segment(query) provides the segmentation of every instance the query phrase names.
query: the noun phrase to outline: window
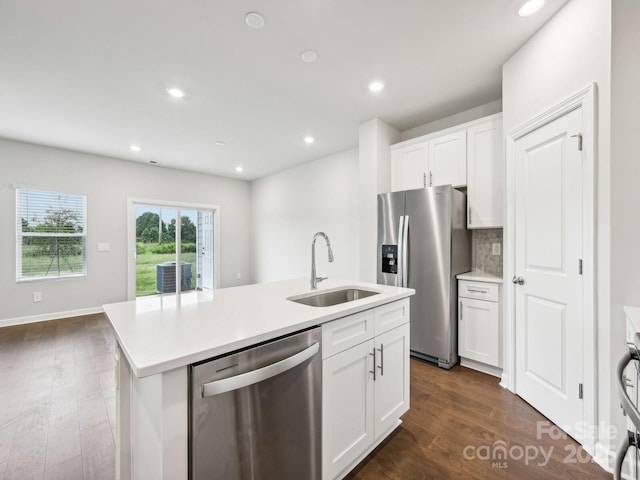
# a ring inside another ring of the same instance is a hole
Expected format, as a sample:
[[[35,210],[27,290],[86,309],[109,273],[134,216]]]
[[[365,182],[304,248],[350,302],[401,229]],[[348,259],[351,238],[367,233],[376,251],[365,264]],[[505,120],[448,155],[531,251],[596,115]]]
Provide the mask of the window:
[[[22,188],[16,190],[16,278],[18,282],[24,281],[86,276],[86,196]]]

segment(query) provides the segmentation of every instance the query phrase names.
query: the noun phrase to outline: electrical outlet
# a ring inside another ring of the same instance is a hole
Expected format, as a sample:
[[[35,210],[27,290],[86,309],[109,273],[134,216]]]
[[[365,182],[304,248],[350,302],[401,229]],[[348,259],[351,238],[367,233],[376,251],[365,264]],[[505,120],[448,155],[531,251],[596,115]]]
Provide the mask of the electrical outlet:
[[[236,277],[239,281],[241,278],[241,274],[239,271],[236,276]]]
[[[97,248],[98,252],[109,252],[110,250],[110,244],[105,242],[100,242],[97,244]]]
[[[37,291],[38,292],[33,292],[33,301],[34,303],[41,302],[42,300],[42,296],[41,292]]]
[[[501,244],[496,242],[497,243],[492,243],[492,255],[496,256],[501,254]]]

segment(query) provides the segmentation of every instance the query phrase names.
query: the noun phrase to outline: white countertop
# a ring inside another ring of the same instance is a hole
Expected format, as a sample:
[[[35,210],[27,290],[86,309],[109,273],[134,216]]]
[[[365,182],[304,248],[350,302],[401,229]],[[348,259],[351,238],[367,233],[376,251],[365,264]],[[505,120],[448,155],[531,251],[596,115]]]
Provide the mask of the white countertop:
[[[501,284],[503,283],[503,277],[492,273],[481,271],[472,271],[465,273],[459,274],[455,277],[460,280],[466,280],[482,282],[494,283]]]
[[[330,307],[315,307],[299,304],[286,299],[291,296],[310,292],[309,278],[221,289],[204,292],[192,292],[180,295],[160,295],[140,298],[133,301],[104,305],[104,309],[114,329],[119,344],[136,376],[141,377],[157,374],[239,349],[409,296],[416,292],[412,289],[333,279],[319,283],[317,292],[350,286],[379,291],[380,294]]]

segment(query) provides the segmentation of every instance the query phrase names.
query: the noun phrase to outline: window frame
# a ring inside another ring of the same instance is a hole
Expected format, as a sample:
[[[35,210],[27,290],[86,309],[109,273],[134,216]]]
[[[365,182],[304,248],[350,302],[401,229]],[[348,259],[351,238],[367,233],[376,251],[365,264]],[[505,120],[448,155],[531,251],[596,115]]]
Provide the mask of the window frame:
[[[80,193],[74,193],[37,187],[21,186],[15,188],[16,192],[16,203],[15,207],[16,215],[16,246],[15,250],[16,256],[16,284],[45,281],[86,278],[88,274],[88,259],[87,250],[88,230],[87,226],[88,222],[87,195]],[[82,233],[38,232],[24,232],[22,229],[22,219],[26,217],[23,207],[22,196],[23,192],[35,192],[46,194],[56,195],[60,197],[77,197],[80,199],[82,219],[81,225],[82,229]],[[23,273],[23,261],[22,257],[24,241],[24,238],[45,238],[43,237],[56,238],[82,238],[82,271],[78,273],[61,274],[58,268],[53,274],[26,276]]]

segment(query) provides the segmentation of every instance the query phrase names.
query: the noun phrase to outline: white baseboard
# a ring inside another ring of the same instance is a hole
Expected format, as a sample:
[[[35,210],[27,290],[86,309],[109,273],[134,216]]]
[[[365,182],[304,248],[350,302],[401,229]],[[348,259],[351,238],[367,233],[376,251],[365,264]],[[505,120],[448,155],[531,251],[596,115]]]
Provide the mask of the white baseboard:
[[[615,460],[615,452],[606,445],[600,442],[596,442],[595,447],[595,455],[593,455],[593,460],[605,470],[612,474]]]
[[[80,309],[68,311],[51,313],[31,316],[5,319],[0,319],[0,328],[3,327],[19,325],[40,322],[80,316],[94,314],[103,313],[104,311],[102,307],[94,307],[92,308]]]
[[[501,378],[502,373],[502,369],[473,360],[461,357],[460,362],[461,366],[476,370],[486,374],[491,375],[495,377]]]

